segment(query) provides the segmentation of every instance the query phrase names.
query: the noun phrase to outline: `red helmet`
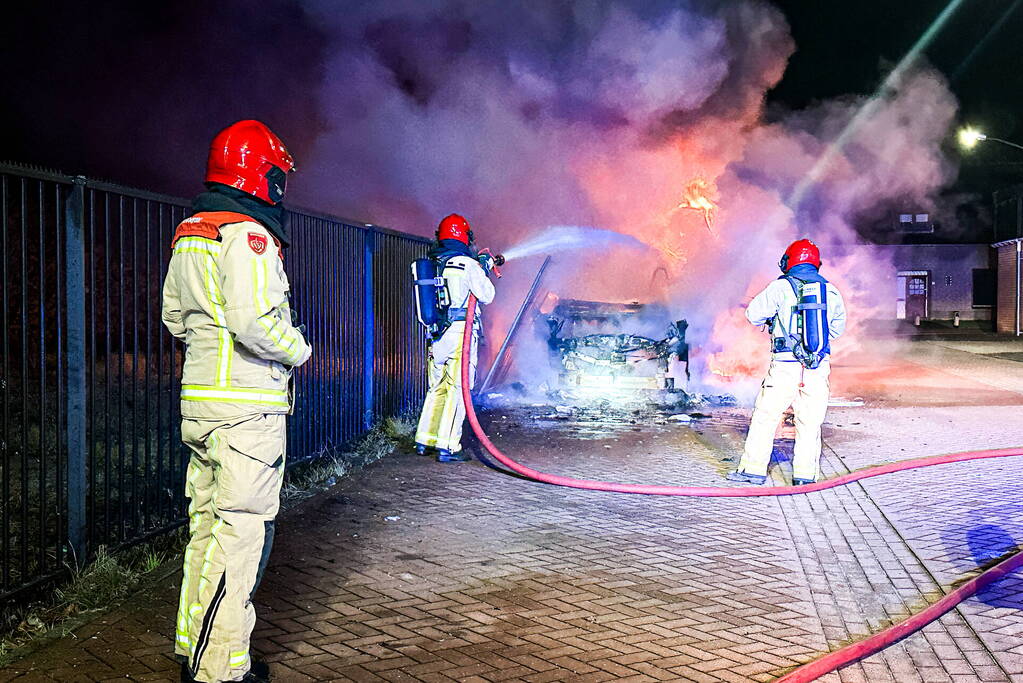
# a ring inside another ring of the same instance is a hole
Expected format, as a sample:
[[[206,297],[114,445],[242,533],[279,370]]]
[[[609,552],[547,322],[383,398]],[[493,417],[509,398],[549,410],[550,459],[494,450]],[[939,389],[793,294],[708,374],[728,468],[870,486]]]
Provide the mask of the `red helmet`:
[[[782,272],[786,272],[794,266],[809,263],[818,269],[821,265],[821,261],[819,248],[811,241],[807,239],[800,239],[792,243],[786,250],[779,263]]]
[[[457,214],[450,214],[441,221],[437,230],[437,240],[453,239],[457,240],[467,245],[473,242],[474,236],[468,221],[462,216]]]
[[[295,169],[294,161],[282,142],[265,124],[255,120],[243,120],[229,126],[216,135],[211,144],[207,165],[205,181],[224,184],[246,192],[270,204],[278,204],[285,194],[287,174]]]

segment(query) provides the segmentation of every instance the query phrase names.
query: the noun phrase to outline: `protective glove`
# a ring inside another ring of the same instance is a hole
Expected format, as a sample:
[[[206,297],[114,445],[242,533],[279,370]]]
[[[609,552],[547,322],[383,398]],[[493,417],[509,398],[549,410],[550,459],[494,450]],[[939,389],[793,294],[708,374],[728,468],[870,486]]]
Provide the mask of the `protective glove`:
[[[306,325],[300,322],[299,317],[295,309],[289,307],[292,326],[298,330],[308,345],[309,339]]]
[[[493,256],[487,253],[478,255],[477,257],[480,264],[487,273],[490,273],[493,269],[495,265],[495,260]]]

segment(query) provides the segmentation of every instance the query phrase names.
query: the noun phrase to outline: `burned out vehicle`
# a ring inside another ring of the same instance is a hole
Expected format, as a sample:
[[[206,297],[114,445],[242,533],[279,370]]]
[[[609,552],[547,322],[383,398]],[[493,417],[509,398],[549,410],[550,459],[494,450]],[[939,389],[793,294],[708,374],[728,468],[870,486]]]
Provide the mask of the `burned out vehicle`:
[[[688,346],[686,340],[687,321],[673,320],[663,307],[638,303],[617,303],[562,299],[550,293],[540,306],[536,322],[546,337],[552,364],[557,371],[561,390],[588,394],[615,393],[675,392],[684,388],[676,385],[688,379]],[[653,331],[663,331],[663,337],[648,336]]]

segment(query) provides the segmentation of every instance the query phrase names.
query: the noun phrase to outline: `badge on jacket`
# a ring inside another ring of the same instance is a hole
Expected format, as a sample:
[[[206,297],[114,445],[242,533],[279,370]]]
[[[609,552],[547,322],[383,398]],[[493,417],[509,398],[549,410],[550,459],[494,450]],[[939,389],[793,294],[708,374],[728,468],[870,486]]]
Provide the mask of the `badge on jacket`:
[[[266,236],[262,234],[254,232],[248,232],[248,243],[250,247],[257,255],[261,255],[266,251],[268,244],[268,240]]]

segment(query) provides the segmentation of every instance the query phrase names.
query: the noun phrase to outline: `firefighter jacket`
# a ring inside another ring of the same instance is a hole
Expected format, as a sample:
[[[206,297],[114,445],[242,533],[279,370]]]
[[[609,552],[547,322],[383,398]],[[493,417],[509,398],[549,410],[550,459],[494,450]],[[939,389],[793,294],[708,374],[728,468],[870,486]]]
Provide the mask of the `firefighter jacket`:
[[[193,419],[218,419],[263,413],[291,413],[292,401],[290,385],[292,369],[310,359],[311,349],[301,333],[292,324],[288,283],[279,246],[265,227],[245,215],[231,212],[201,212],[180,223],[174,236],[173,251],[164,285],[162,319],[172,334],[186,343],[181,395],[181,416]]]
[[[442,275],[446,282],[450,302],[449,315],[452,322],[464,321],[470,293],[475,295],[480,305],[490,304],[495,296],[495,287],[478,261],[470,256],[458,255],[447,260],[442,271]],[[482,312],[478,306],[475,320],[474,331],[478,333],[482,326]]]
[[[778,279],[773,281],[752,299],[746,309],[746,319],[754,325],[770,325],[772,340],[780,338],[784,342],[788,340],[791,333],[795,332],[792,323],[798,302],[791,285],[785,279]],[[834,340],[844,333],[846,325],[846,308],[841,294],[835,286],[829,282],[825,284],[827,295],[827,316],[830,341]],[[791,351],[774,352],[772,356],[775,360],[794,361],[795,358]]]

